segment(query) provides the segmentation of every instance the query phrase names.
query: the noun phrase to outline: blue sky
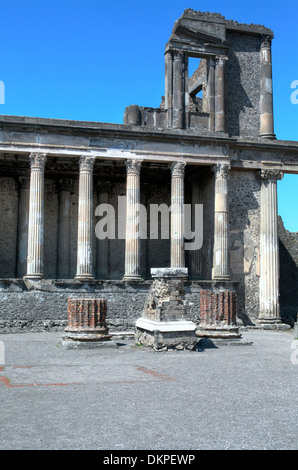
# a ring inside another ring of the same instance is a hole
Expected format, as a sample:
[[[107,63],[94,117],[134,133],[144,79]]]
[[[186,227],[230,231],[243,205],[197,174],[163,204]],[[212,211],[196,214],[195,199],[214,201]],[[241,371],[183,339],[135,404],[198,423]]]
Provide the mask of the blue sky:
[[[298,140],[298,105],[291,104],[291,83],[298,78],[297,47],[297,1],[253,0],[249,2],[229,0],[222,1],[214,0],[152,0],[148,2],[114,0],[110,2],[98,0],[38,0],[1,1],[1,14],[0,40],[1,44],[0,79],[5,85],[5,104],[0,104],[0,114],[121,123],[126,105],[135,104],[155,107],[159,106],[164,90],[164,47],[171,33],[174,21],[179,18],[186,8],[204,11],[219,12],[227,18],[246,23],[263,24],[274,31],[273,52],[273,71],[275,130],[278,139],[289,140]],[[297,205],[298,201],[298,176],[286,175],[283,181],[278,183],[279,195],[279,211],[288,230],[298,231]]]

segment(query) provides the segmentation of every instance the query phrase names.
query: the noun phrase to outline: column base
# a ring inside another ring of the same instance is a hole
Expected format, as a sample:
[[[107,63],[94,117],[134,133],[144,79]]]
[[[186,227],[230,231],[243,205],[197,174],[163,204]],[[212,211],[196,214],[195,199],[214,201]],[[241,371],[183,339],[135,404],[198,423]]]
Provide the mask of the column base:
[[[228,275],[220,275],[216,276],[212,276],[214,277],[212,279],[216,281],[231,281],[231,277]]]
[[[281,319],[275,319],[277,320],[271,319],[258,319],[256,323],[259,328],[265,330],[287,330],[291,329],[291,326],[283,323]]]
[[[124,275],[123,280],[124,281],[141,281],[142,279],[143,278],[139,275]]]
[[[282,322],[283,321],[279,318],[274,319],[270,318],[259,318],[257,321],[258,324],[281,324]]]
[[[260,134],[260,139],[275,140],[276,140],[276,135],[274,134],[269,133],[267,134]]]
[[[242,338],[242,334],[239,332],[239,328],[237,326],[213,325],[208,325],[200,324],[196,331],[196,335],[198,338],[221,339],[227,339],[229,340],[234,339],[238,339]]]
[[[248,341],[244,339],[242,337],[240,338],[201,338],[197,344],[197,348],[205,350],[206,349],[217,349],[218,347],[225,346],[252,346],[253,342],[252,341]]]
[[[86,281],[90,280],[94,280],[94,276],[90,274],[78,274],[75,276],[75,280]]]
[[[22,278],[25,280],[42,280],[44,276],[44,274],[40,273],[37,273],[33,274],[27,274]]]
[[[94,299],[68,298],[68,326],[65,330],[65,334],[62,339],[62,344],[64,349],[97,348],[116,346],[116,343],[112,342],[106,322],[107,308],[107,299]]]
[[[76,334],[78,335],[67,335],[63,337],[61,342],[63,349],[93,349],[116,348],[118,347],[116,342],[110,339],[112,336],[105,336],[99,334],[97,338],[96,335],[83,335]]]

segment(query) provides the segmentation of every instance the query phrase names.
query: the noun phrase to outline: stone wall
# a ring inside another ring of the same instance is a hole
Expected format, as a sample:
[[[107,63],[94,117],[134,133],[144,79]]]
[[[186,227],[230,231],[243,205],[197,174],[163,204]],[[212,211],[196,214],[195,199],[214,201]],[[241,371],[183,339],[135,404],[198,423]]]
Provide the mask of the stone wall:
[[[292,326],[297,319],[298,307],[298,232],[290,232],[285,229],[281,216],[279,218],[280,260],[280,292],[281,314],[283,319]]]
[[[67,325],[67,303],[68,297],[92,298],[107,298],[108,306],[107,324],[112,331],[123,330],[133,330],[136,320],[141,316],[150,287],[152,281],[129,283],[122,281],[109,281],[105,282],[95,281],[85,285],[73,280],[60,281],[44,280],[33,284],[27,281],[2,279],[0,283],[0,333],[30,331],[63,330]],[[186,299],[189,304],[189,315],[193,321],[199,322],[200,298],[199,293],[201,288],[206,286],[206,283],[189,282],[186,286]]]
[[[253,322],[258,318],[259,310],[259,241],[260,219],[260,195],[261,181],[256,171],[233,171],[230,176],[229,189],[229,198],[230,216],[229,220],[230,228],[230,261],[231,275],[233,280],[238,281],[238,317],[246,324]]]
[[[259,112],[260,96],[260,52],[261,40],[258,36],[228,31],[227,38],[232,44],[229,50],[228,59],[226,63],[227,110],[228,132],[230,136],[238,136],[252,138],[258,138],[260,130],[260,116]]]

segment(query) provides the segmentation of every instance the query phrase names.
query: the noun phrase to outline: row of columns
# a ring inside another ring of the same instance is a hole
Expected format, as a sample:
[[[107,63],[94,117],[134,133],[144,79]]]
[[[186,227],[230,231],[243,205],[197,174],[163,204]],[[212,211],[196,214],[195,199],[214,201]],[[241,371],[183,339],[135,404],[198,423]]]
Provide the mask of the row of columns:
[[[260,263],[260,322],[273,322],[280,321],[279,301],[279,264],[277,210],[277,181],[283,178],[283,173],[278,170],[261,170],[262,185],[261,196]],[[31,172],[29,187],[22,183],[20,197],[20,213],[22,217],[19,223],[19,274],[24,272],[26,265],[26,279],[41,279],[43,275],[44,213],[44,171],[46,160],[46,154],[30,154]],[[76,278],[82,280],[93,279],[92,251],[93,231],[93,166],[96,158],[83,156],[80,159],[77,258],[77,269]],[[214,234],[213,266],[212,275],[214,280],[225,281],[230,280],[229,263],[229,227],[228,184],[230,164],[219,164],[214,167],[215,179]],[[137,230],[138,208],[140,201],[140,184],[141,160],[133,159],[127,161],[127,196],[125,252],[125,280],[141,280],[140,265],[141,255],[139,234]],[[179,161],[171,164],[171,267],[185,267],[184,244],[184,186],[185,162]],[[71,189],[65,185],[60,193],[59,216],[59,240],[58,244],[59,260],[58,272],[61,278],[69,276],[69,250],[70,204],[68,194]],[[98,254],[98,272],[101,278],[107,274],[107,247],[102,244]],[[200,204],[200,189],[194,186],[194,201]],[[199,270],[201,261],[199,254],[193,260],[194,268]],[[105,190],[99,197],[98,203],[107,202],[107,192]],[[25,258],[27,243],[27,260]],[[28,211],[25,204],[29,204]]]

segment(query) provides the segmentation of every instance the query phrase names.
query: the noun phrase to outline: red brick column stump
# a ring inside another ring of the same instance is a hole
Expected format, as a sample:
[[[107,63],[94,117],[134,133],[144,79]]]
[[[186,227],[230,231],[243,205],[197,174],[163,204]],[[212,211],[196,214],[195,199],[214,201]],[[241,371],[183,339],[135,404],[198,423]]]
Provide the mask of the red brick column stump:
[[[236,292],[224,290],[223,291],[201,290],[200,295],[200,322],[196,334],[198,337],[205,338],[220,338],[237,339],[242,337],[237,326],[237,297]]]
[[[65,330],[65,335],[63,338],[65,342],[77,342],[86,343],[111,342],[111,335],[109,335],[109,330],[106,323],[107,311],[107,299],[78,299],[68,298],[68,326]]]

